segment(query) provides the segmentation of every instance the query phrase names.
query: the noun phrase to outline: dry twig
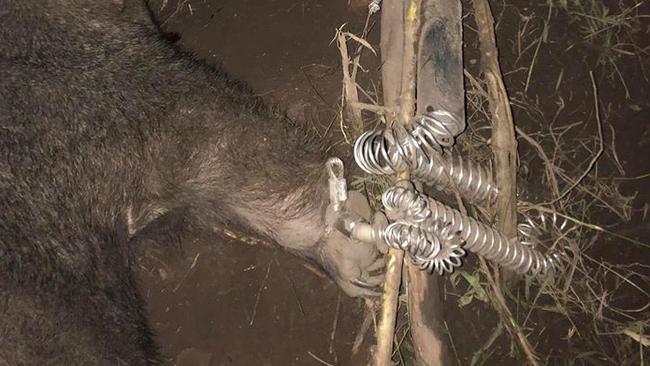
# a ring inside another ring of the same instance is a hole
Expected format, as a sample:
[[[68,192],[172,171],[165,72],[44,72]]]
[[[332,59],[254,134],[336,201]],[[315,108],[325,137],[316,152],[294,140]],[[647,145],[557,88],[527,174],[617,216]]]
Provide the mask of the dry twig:
[[[346,34],[339,30],[337,33],[337,42],[341,57],[343,77],[344,99],[345,110],[347,116],[351,121],[353,138],[360,135],[363,129],[363,123],[360,108],[354,104],[359,102],[356,82],[351,78],[349,69],[350,61],[346,40]]]
[[[495,158],[496,172],[496,179],[499,192],[495,208],[498,222],[497,227],[504,234],[509,237],[515,237],[517,232],[516,221],[516,168],[517,154],[513,120],[508,97],[502,77],[499,63],[494,30],[494,20],[487,0],[474,0],[473,5],[477,24],[479,29],[478,33],[481,51],[481,65],[488,89],[488,95],[492,124],[492,147]],[[499,284],[492,276],[485,262],[481,257],[481,266],[487,277],[491,287],[497,310],[509,329],[517,339],[529,363],[535,366],[539,364],[534,354],[533,349],[522,330],[517,324],[508,307]]]

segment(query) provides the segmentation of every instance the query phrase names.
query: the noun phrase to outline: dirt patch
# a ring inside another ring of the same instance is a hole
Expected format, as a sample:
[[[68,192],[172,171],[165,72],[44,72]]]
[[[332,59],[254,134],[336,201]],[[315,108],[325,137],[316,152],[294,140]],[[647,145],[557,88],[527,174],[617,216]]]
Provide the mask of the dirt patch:
[[[305,267],[305,262],[278,249],[253,246],[213,233],[194,234],[182,239],[183,246],[181,253],[166,255],[152,253],[141,259],[139,269],[141,282],[144,288],[143,295],[149,305],[148,310],[164,354],[179,365],[318,365],[317,357],[332,363],[351,365],[363,360],[352,361],[351,348],[363,314],[363,303],[345,296],[332,281],[318,271]]]

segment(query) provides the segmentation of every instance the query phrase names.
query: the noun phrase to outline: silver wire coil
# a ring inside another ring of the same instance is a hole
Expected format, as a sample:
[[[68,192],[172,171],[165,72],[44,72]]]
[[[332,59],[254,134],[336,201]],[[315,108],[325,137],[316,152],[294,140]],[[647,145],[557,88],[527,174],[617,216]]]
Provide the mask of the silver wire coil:
[[[388,218],[394,222],[385,229],[383,236],[386,243],[391,247],[401,249],[407,252],[413,261],[420,269],[441,274],[445,272],[450,272],[462,264],[461,258],[465,255],[465,251],[462,247],[462,239],[451,228],[450,223],[439,220],[431,220],[431,212],[428,208],[425,201],[419,199],[411,184],[406,181],[401,181],[383,194],[382,199]]]
[[[431,184],[448,181],[449,176],[453,184],[463,196],[470,201],[475,202],[491,203],[495,201],[497,196],[498,192],[493,176],[491,166],[485,166],[460,157],[459,154],[443,153],[444,164],[444,168],[439,166],[437,170],[431,170],[427,172],[428,182]]]
[[[443,152],[442,148],[451,146],[454,142],[454,136],[462,131],[464,127],[450,114],[438,111],[437,119],[429,115],[416,117],[408,126],[370,130],[361,135],[355,143],[354,150],[355,161],[368,174],[389,175],[405,171],[410,171],[412,178],[427,184],[449,189],[456,188],[464,198],[474,202],[490,203],[497,197],[497,191],[491,168],[480,165],[447,151]]]
[[[510,240],[495,229],[435,200],[418,193],[409,182],[403,181],[383,193],[382,200],[388,217],[392,222],[381,235],[389,246],[404,250],[420,268],[428,271],[449,272],[460,265],[466,249],[520,273],[535,276],[553,275],[562,265],[563,255],[558,251],[551,251],[543,254],[536,248],[549,223],[561,233],[566,227],[566,219],[563,223],[556,215],[549,216],[539,212],[536,217],[524,215],[524,222],[519,225],[519,239]],[[424,115],[417,116],[408,125],[367,131],[358,138],[354,147],[355,160],[362,170],[370,174],[387,175],[409,171],[413,180],[448,189],[456,188],[464,198],[472,202],[491,203],[496,199],[498,193],[491,168],[477,164],[445,149],[453,145],[455,137],[464,130],[465,125],[448,112],[435,111]]]
[[[450,272],[462,264],[461,259],[466,253],[462,248],[462,240],[456,235],[448,231],[446,226],[438,225],[426,229],[403,222],[394,222],[387,227],[384,231],[384,239],[388,246],[402,250],[408,253],[414,263],[422,270],[439,273]]]
[[[441,110],[434,110],[434,111],[418,115],[414,120],[415,126],[413,129],[414,135],[419,136],[419,135],[426,136],[428,139],[433,140],[439,145],[445,147],[453,146],[455,137],[464,131],[465,127],[465,120],[456,118],[454,115],[447,111]]]
[[[546,213],[535,209],[523,212],[519,210],[519,215],[521,219],[518,228],[519,237],[522,244],[531,246],[540,245],[542,242],[542,237],[548,234],[555,233],[559,237],[566,237],[570,231],[575,230],[575,225],[571,224],[568,219],[559,215],[555,212]]]
[[[533,247],[524,245],[516,240],[510,240],[495,229],[461,213],[460,212],[437,201],[420,194],[411,188],[409,182],[400,182],[385,192],[383,199],[387,212],[393,215],[404,216],[407,221],[410,214],[414,214],[413,219],[423,231],[431,231],[439,236],[452,233],[458,236],[464,243],[462,248],[473,252],[508,268],[518,273],[534,276],[540,276],[553,275],[560,264],[562,257],[559,252],[555,252],[543,254]],[[427,248],[418,248],[419,252],[429,253],[435,250]],[[440,232],[440,223],[444,223],[445,232]],[[443,258],[451,261],[453,257]],[[428,245],[435,246],[435,242]]]

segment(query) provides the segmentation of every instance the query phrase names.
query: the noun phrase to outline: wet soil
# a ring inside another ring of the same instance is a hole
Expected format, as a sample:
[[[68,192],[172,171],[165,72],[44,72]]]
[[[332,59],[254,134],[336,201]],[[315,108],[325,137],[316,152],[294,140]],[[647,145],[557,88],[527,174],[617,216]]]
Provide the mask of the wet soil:
[[[352,355],[352,344],[361,328],[366,309],[362,301],[348,298],[322,273],[280,249],[263,245],[249,245],[225,235],[223,229],[183,235],[178,253],[152,252],[140,260],[139,277],[158,341],[172,365],[364,365],[374,330],[370,329],[358,354]],[[612,183],[621,184],[625,195],[636,195],[632,220],[626,224],[602,207],[593,209],[596,222],[644,242],[650,242],[650,227],[644,213],[649,201],[650,139],[647,57],[641,54],[623,55],[616,61],[625,84],[606,65],[598,64],[600,50],[582,38],[571,18],[554,8],[547,24],[547,39],[535,46],[549,14],[548,2],[515,0],[494,5],[500,56],[517,126],[532,134],[546,129],[550,121],[565,124],[582,122],[586,127],[576,130],[574,137],[594,132],[594,105],[590,71],[598,88],[603,119],[607,118],[606,140],[616,139],[616,153],[627,174]],[[165,31],[178,33],[180,46],[194,51],[198,57],[222,66],[235,77],[244,80],[270,103],[282,106],[290,117],[304,122],[315,135],[323,138],[336,129],[341,85],[339,53],[332,41],[335,29],[345,23],[350,30],[359,34],[366,18],[365,1],[328,0],[217,0],[171,1],[158,13]],[[492,308],[478,300],[461,308],[457,301],[467,290],[466,286],[453,287],[445,277],[445,309],[450,349],[459,365],[471,365],[474,352],[482,346],[500,320]],[[533,315],[526,325],[526,332],[535,338],[535,347],[549,365],[593,363],[573,358],[585,347],[569,335],[572,325],[559,316]],[[591,248],[590,256],[626,263],[650,264],[647,250],[604,236]],[[520,365],[525,361],[512,347],[507,336],[501,336],[477,365]],[[530,147],[520,140],[519,149],[530,173],[524,176],[532,200],[542,198],[541,163],[534,158]],[[465,61],[468,71],[478,76],[478,44],[470,15],[465,28]],[[570,176],[580,176],[590,156],[579,152],[573,155],[574,163],[565,166]],[[627,306],[643,306],[649,299],[634,295],[627,299],[624,294],[616,300]],[[649,27],[647,22],[633,37],[642,46]],[[613,166],[600,165],[603,174],[620,175]],[[527,310],[514,307],[517,320],[527,316]],[[469,257],[465,268],[470,272],[475,264]],[[377,69],[369,68],[376,82],[380,78]],[[595,364],[617,364],[599,358]],[[650,319],[646,309],[638,319]],[[375,29],[371,44],[377,46]],[[605,341],[600,347],[615,347]],[[465,13],[472,6],[464,2]]]

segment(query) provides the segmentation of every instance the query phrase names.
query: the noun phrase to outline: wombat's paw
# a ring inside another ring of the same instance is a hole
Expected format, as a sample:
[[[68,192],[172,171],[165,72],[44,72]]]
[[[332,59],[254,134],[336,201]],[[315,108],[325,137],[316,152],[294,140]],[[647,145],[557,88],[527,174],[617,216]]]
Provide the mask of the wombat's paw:
[[[383,267],[384,269],[384,260],[383,256],[377,249],[375,245],[351,240],[339,232],[333,232],[325,240],[321,249],[321,253],[323,265],[329,272],[342,290],[351,297],[370,296],[379,296],[381,293],[381,288],[384,278]]]
[[[384,278],[383,270],[384,266],[384,259],[382,254],[375,243],[366,243],[350,239],[334,229],[322,242],[321,251],[322,262],[343,291],[347,294],[354,297],[363,296],[377,296],[381,294],[381,288]],[[351,191],[345,208],[358,214],[367,221],[372,213],[365,197],[357,192]]]

